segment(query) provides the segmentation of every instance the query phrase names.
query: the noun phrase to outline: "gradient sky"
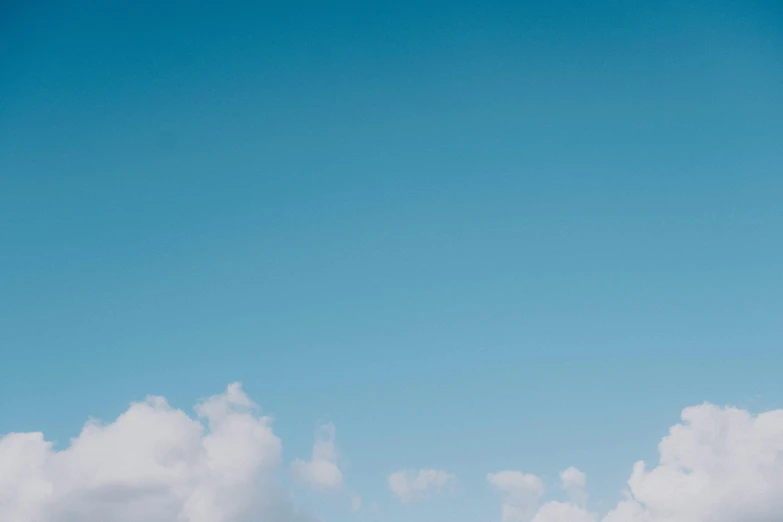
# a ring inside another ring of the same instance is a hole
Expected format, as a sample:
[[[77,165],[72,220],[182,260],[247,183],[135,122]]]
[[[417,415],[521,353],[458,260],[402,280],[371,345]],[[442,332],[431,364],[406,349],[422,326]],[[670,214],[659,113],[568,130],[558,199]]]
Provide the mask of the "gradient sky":
[[[656,444],[686,406],[708,401],[759,409],[783,406],[783,269],[783,2],[737,1],[708,2],[371,2],[332,4],[244,2],[4,2],[0,8],[0,431],[40,431],[63,447],[90,416],[110,420],[147,394],[163,395],[181,409],[237,380],[274,420],[287,461],[309,455],[316,423],[333,421],[347,483],[380,512],[350,514],[322,499],[306,497],[331,520],[497,520],[498,500],[486,485],[485,473],[513,467],[551,479],[571,464],[586,472],[595,509],[617,502],[635,460],[656,458]],[[399,505],[388,490],[385,477],[400,468],[442,468],[459,476],[459,492],[412,505]]]

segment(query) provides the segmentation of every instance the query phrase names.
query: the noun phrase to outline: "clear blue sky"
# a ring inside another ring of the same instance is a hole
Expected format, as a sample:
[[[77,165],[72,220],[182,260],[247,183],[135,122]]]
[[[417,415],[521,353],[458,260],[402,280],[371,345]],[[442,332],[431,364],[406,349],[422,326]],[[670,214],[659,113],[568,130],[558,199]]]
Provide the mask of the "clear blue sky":
[[[132,401],[157,393],[183,409],[236,381],[274,417],[287,460],[308,455],[316,422],[333,421],[347,481],[367,501],[381,504],[377,520],[494,520],[497,504],[483,476],[502,468],[523,469],[549,479],[571,464],[587,472],[595,504],[616,502],[634,460],[655,458],[656,444],[684,407],[707,400],[757,409],[783,405],[783,122],[783,3],[738,0],[713,2],[365,2],[334,4],[244,2],[4,2],[0,12],[0,432],[40,430],[63,447],[89,416],[112,420]],[[388,473],[411,466],[456,472],[462,489],[456,497],[400,507],[385,487]],[[335,511],[330,520],[371,517]]]

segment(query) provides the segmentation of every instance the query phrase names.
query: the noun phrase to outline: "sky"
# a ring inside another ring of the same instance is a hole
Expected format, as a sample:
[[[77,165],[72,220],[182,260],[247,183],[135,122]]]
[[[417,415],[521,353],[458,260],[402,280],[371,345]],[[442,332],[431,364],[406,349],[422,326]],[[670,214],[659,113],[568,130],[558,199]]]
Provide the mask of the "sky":
[[[590,522],[768,522],[783,518],[783,391],[779,385],[783,361],[783,3],[769,1],[529,2],[79,2],[0,3],[0,302],[0,522],[133,521],[237,522],[342,521]]]

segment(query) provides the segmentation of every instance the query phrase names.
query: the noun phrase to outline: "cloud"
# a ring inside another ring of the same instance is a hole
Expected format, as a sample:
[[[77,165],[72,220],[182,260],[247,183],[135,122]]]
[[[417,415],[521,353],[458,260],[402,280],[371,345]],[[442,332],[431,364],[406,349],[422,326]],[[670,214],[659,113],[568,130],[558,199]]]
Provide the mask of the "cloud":
[[[572,502],[550,502],[540,505],[540,501],[545,490],[543,482],[540,478],[534,475],[512,470],[487,475],[487,480],[502,494],[501,518],[503,522],[596,522],[594,516],[586,511],[580,503],[587,497],[584,488],[586,481],[586,477],[584,473],[572,467],[563,471],[560,475],[562,487],[567,491],[572,498]]]
[[[585,489],[586,485],[586,474],[574,467],[569,467],[560,474],[562,488],[566,491],[571,501],[581,506],[585,506],[587,501],[587,494]]]
[[[162,397],[151,397],[132,405],[114,421],[106,424],[90,420],[64,450],[55,450],[41,433],[13,433],[0,437],[0,511],[2,522],[197,522],[297,522],[316,520],[297,511],[278,479],[282,458],[282,443],[273,431],[271,418],[260,415],[239,384],[231,384],[225,392],[202,401],[195,408],[196,418],[170,406]],[[783,409],[754,415],[744,410],[704,404],[684,409],[681,420],[660,443],[658,465],[635,464],[627,484],[626,498],[602,517],[588,510],[585,473],[573,467],[560,473],[560,485],[568,495],[569,502],[541,502],[546,489],[540,477],[513,470],[488,474],[485,479],[500,493],[502,522],[773,522],[783,521]],[[339,492],[355,512],[361,508],[361,498],[345,488],[334,443],[335,427],[328,423],[317,430],[311,460],[292,463],[293,476],[316,489]],[[389,488],[403,502],[411,502],[454,485],[456,476],[439,469],[397,471],[388,477]]]
[[[270,418],[256,415],[256,409],[239,384],[231,384],[225,393],[209,398],[196,407],[197,419],[169,406],[162,397],[150,397],[144,402],[135,403],[112,423],[88,422],[66,449],[57,452],[41,433],[11,433],[0,438],[0,509],[4,522],[120,522],[245,522],[258,518],[273,522],[287,522],[305,519],[294,511],[288,496],[275,479],[281,459],[281,441],[272,431]]]
[[[343,489],[343,475],[337,464],[337,454],[334,444],[335,429],[333,424],[329,423],[321,426],[316,430],[316,439],[313,447],[312,460],[308,461],[298,460],[294,461],[291,466],[291,471],[295,480],[308,486],[315,490],[324,491],[337,491]]]
[[[338,464],[338,454],[335,447],[335,427],[331,422],[319,426],[316,430],[311,460],[306,461],[298,459],[293,462],[290,469],[292,478],[299,483],[304,485],[317,492],[340,493],[339,497],[347,500],[351,510],[355,513],[361,509],[362,501],[360,496],[355,492],[346,491],[342,472]]]
[[[529,522],[537,507],[544,490],[543,482],[537,476],[516,471],[509,470],[487,474],[487,481],[498,490],[502,497],[502,522]]]
[[[606,518],[604,522],[685,522],[698,521],[721,522],[770,522],[783,520],[783,410],[770,411],[757,415],[735,408],[722,408],[709,404],[684,409],[682,413],[682,423],[675,425],[659,445],[660,459],[659,465],[649,470],[643,461],[636,463],[629,481],[629,498]]]
[[[594,516],[590,514],[583,509],[573,503],[555,502],[549,502],[540,507],[533,518],[531,522],[595,522]]]
[[[572,467],[560,474],[563,488],[568,492],[572,502],[551,502],[537,506],[544,489],[539,478],[516,471],[508,471],[488,476],[490,482],[504,494],[502,518],[504,522],[645,522],[775,522],[783,520],[783,410],[770,411],[757,415],[735,408],[722,408],[709,404],[685,408],[682,414],[682,422],[674,426],[659,444],[660,462],[650,470],[644,462],[637,462],[628,481],[627,498],[602,518],[586,511],[582,499],[586,499],[584,474]]]
[[[362,500],[360,496],[359,495],[355,493],[351,493],[350,497],[351,501],[351,509],[354,513],[358,512],[361,508],[362,504]]]
[[[419,470],[405,470],[392,473],[388,478],[388,483],[389,487],[394,494],[401,502],[405,503],[424,498],[430,494],[441,491],[444,487],[452,485],[456,482],[456,475],[441,470],[429,469],[421,469]]]

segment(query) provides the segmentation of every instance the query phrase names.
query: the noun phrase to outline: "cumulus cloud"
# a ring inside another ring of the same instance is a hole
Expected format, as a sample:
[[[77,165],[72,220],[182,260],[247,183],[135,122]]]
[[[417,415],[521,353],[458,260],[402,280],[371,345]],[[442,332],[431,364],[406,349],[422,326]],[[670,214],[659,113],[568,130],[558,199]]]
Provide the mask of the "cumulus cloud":
[[[684,409],[681,422],[673,427],[659,445],[660,459],[659,465],[649,470],[643,461],[636,463],[629,481],[629,498],[606,518],[604,522],[736,522],[770,522],[783,520],[783,410],[770,411],[757,415],[735,408],[722,408],[709,404]]]
[[[645,462],[637,462],[628,481],[627,498],[602,518],[587,511],[582,501],[586,499],[584,474],[574,468],[566,469],[560,476],[563,488],[569,493],[572,502],[551,502],[537,506],[544,489],[539,478],[512,471],[487,476],[503,494],[503,522],[648,522],[775,522],[783,520],[783,410],[770,411],[757,415],[735,408],[722,408],[709,404],[684,409],[681,423],[674,426],[659,445],[660,462],[649,470]]]
[[[339,493],[338,497],[346,499],[352,512],[357,512],[361,509],[362,501],[360,496],[355,492],[346,491],[342,472],[338,464],[338,455],[335,445],[335,426],[331,423],[319,425],[316,431],[311,460],[307,461],[298,459],[291,464],[291,474],[293,479],[299,483],[304,485],[317,492]]]
[[[231,384],[225,393],[207,399],[196,407],[197,420],[173,408],[162,397],[150,397],[144,402],[135,403],[111,424],[88,422],[67,448],[57,452],[41,433],[11,433],[0,438],[0,510],[3,522],[155,522],[248,522],[259,519],[275,522],[303,520],[293,509],[286,493],[275,478],[281,459],[281,441],[272,431],[270,418],[257,415],[255,406],[237,384]]]
[[[530,521],[537,507],[544,490],[543,482],[535,475],[523,473],[519,471],[509,470],[487,474],[487,480],[502,495],[502,522],[526,522]]]
[[[294,461],[291,466],[291,471],[294,478],[301,483],[305,484],[316,490],[325,491],[336,491],[343,488],[343,475],[337,464],[337,454],[334,443],[335,431],[334,425],[330,423],[320,426],[316,431],[316,438],[313,448],[312,457],[310,461],[298,460]]]
[[[581,506],[585,506],[587,501],[586,484],[586,474],[574,467],[569,467],[560,474],[562,488],[566,491],[571,501]]]
[[[405,470],[392,473],[388,478],[388,483],[389,487],[394,494],[401,502],[405,503],[424,498],[433,493],[439,492],[445,487],[453,485],[456,481],[456,475],[440,470],[430,469],[422,469],[418,470]]]

